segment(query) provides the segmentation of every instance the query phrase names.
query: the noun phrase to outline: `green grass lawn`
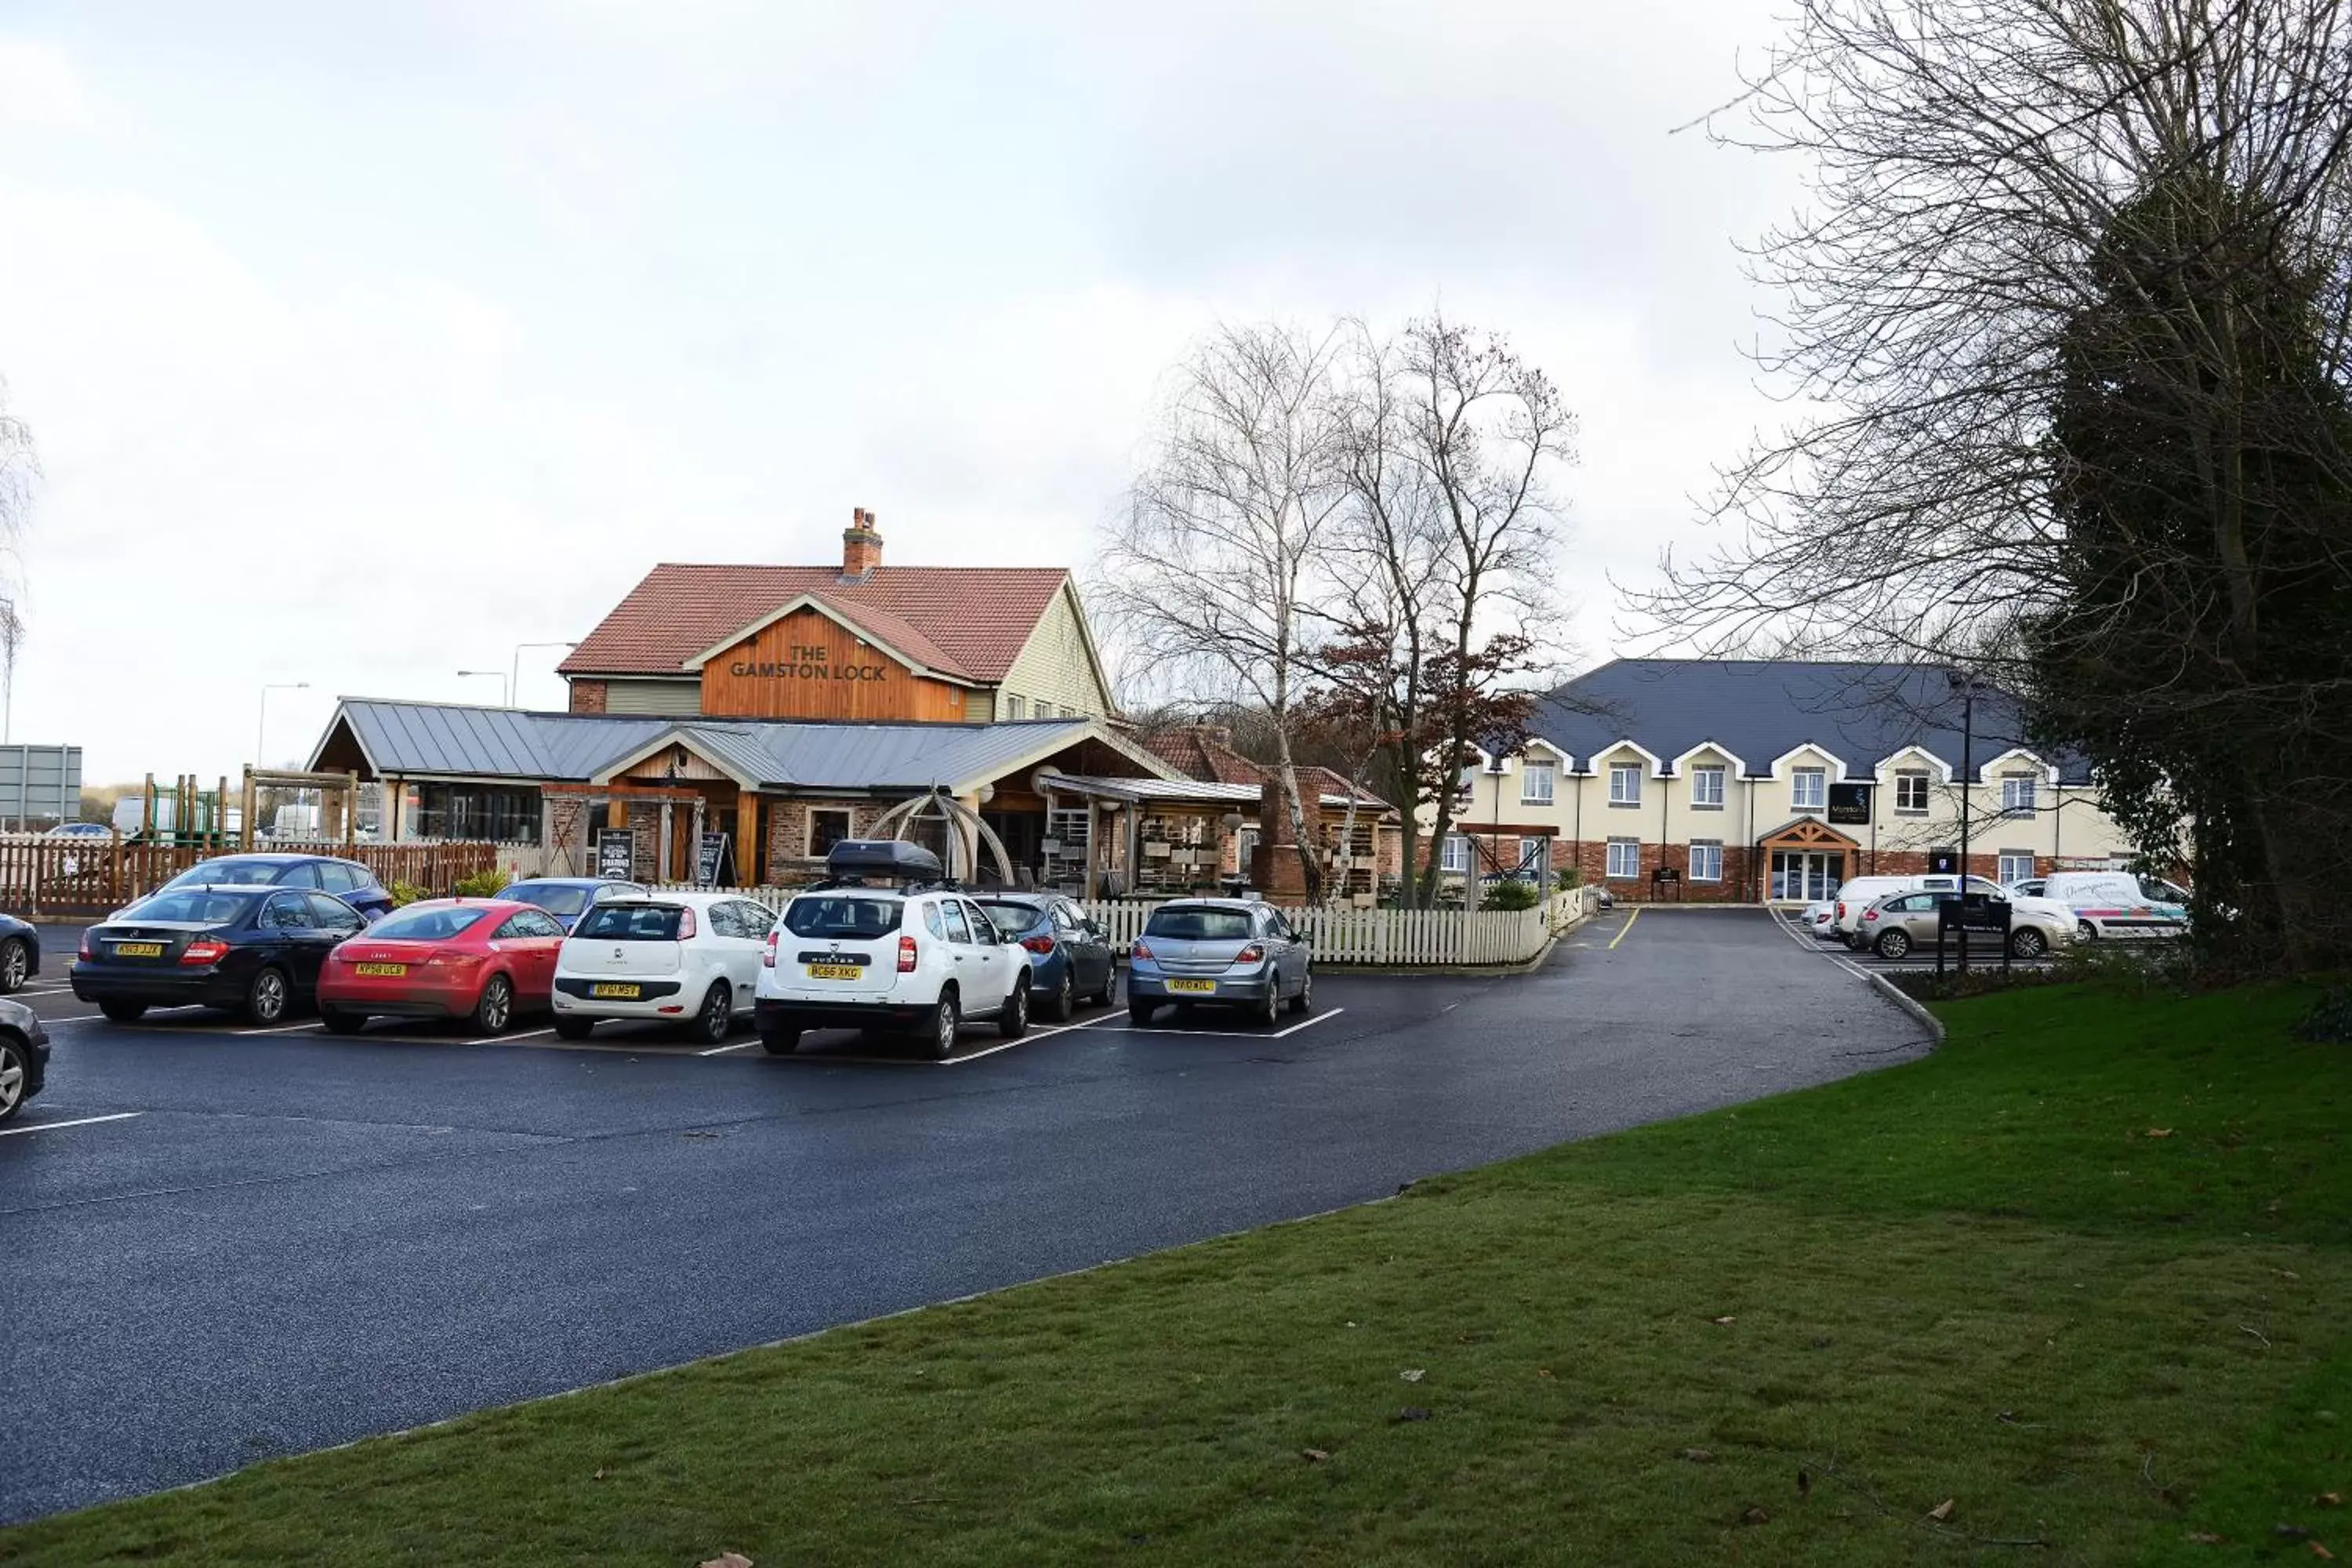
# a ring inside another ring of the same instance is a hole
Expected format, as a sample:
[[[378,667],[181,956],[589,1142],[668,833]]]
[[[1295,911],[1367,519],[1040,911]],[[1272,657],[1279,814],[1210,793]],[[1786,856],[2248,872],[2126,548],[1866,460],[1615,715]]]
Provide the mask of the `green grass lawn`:
[[[2314,1540],[2352,1560],[2352,1517],[2316,1500],[2352,1489],[2352,1051],[2290,1038],[2306,993],[2246,990],[2182,1001],[2053,986],[1950,1005],[1951,1039],[1932,1060],[1421,1184],[1400,1199],[333,1452],[261,1465],[218,1484],[0,1531],[0,1563],[692,1564],[731,1548],[761,1563],[2315,1563]]]

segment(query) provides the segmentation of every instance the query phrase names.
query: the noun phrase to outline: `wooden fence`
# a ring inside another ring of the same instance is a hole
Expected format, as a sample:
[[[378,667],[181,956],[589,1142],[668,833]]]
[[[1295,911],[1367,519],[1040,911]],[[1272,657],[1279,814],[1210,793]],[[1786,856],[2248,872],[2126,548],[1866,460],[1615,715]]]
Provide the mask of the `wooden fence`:
[[[101,915],[126,905],[203,859],[241,851],[184,844],[153,843],[110,838],[0,835],[0,909],[25,918]],[[498,865],[499,847],[487,842],[395,844],[272,841],[255,853],[308,853],[333,856],[367,864],[384,886],[402,880],[437,893]]]

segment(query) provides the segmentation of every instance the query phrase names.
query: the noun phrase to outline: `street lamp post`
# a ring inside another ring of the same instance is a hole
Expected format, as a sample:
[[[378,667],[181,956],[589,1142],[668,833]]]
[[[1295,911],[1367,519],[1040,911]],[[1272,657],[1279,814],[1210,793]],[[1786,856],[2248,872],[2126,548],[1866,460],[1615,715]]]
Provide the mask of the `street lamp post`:
[[[507,699],[507,672],[460,669],[455,673],[461,678],[488,678],[501,679],[501,707],[509,706]]]
[[[516,645],[511,661],[508,690],[510,703],[519,703],[520,684],[519,679],[520,654],[524,650],[552,647],[573,648],[580,645],[575,641],[547,641]]]
[[[259,710],[257,731],[257,742],[254,765],[257,768],[266,767],[266,721],[268,694],[276,689],[308,689],[308,681],[288,683],[267,683],[260,689]]]

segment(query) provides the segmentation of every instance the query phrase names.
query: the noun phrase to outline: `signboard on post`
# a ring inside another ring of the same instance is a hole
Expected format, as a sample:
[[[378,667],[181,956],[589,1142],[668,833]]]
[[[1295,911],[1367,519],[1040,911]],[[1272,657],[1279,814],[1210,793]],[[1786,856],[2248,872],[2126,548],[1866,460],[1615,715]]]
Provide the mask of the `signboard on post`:
[[[1871,784],[1864,783],[1834,783],[1828,786],[1827,819],[1832,825],[1867,826],[1871,819]]]
[[[734,880],[730,837],[726,831],[705,831],[698,839],[695,880],[698,886],[708,888],[732,884]]]
[[[596,850],[596,874],[601,879],[629,880],[634,876],[634,834],[629,828],[603,828],[597,833]]]

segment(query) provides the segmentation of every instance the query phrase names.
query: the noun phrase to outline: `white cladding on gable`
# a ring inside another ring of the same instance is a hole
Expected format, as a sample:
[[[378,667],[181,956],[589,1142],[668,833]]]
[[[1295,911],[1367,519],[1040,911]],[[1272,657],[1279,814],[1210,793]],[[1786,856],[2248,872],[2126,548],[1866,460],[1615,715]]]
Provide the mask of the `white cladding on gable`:
[[[1114,711],[1110,695],[1092,651],[1074,587],[1067,583],[1056,593],[998,689],[994,713],[1006,717],[1004,698],[1017,696],[1024,700],[1028,718],[1042,717],[1040,702],[1070,709],[1081,715],[1102,717]]]

